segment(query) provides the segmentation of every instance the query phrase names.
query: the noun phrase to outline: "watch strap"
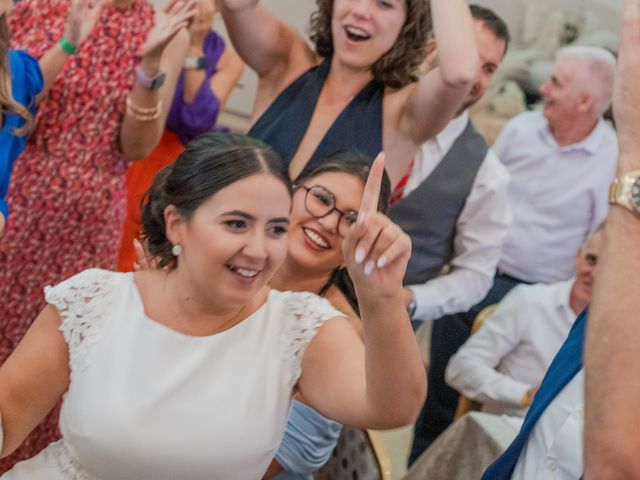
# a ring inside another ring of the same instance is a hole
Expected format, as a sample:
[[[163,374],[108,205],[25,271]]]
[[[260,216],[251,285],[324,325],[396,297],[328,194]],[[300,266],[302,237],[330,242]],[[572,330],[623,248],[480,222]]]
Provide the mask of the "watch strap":
[[[164,72],[160,71],[155,75],[153,77],[149,77],[144,71],[141,65],[138,65],[135,69],[136,78],[138,83],[145,88],[153,90],[157,90],[164,82],[164,78],[165,76]]]
[[[188,70],[204,70],[207,66],[207,59],[203,56],[198,56],[196,57],[188,57],[185,59],[183,67]]]

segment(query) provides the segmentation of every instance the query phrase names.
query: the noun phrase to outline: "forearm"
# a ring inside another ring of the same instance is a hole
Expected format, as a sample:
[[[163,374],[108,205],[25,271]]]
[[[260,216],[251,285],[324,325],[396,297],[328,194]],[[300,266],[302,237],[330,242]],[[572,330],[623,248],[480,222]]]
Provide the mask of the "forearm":
[[[522,398],[532,386],[513,379],[496,371],[495,369],[483,362],[483,359],[470,355],[454,355],[447,367],[445,375],[445,380],[447,384],[470,399],[483,403],[490,401],[512,407],[520,407]]]
[[[46,95],[55,82],[58,76],[61,72],[70,54],[64,51],[60,45],[57,42],[53,47],[48,50],[38,61],[44,80],[44,88],[36,98],[37,102],[41,101]]]
[[[446,85],[458,89],[464,92],[471,86],[479,71],[479,60],[471,14],[467,3],[463,0],[431,0],[431,10],[433,22],[433,28],[438,50],[438,62],[440,70],[440,75]]]
[[[122,125],[120,138],[122,151],[128,160],[137,160],[146,157],[160,140],[165,124],[167,112],[170,106],[162,98],[158,90],[154,91],[144,87],[136,82],[128,97],[128,102],[141,113],[134,114],[128,106]],[[148,66],[144,71],[155,72],[159,71],[159,67]],[[152,113],[146,114],[142,113],[144,109],[150,112],[157,111],[156,116]],[[156,75],[152,72],[149,76]]]
[[[408,98],[401,127],[416,145],[420,145],[440,132],[459,111],[479,72],[479,58],[469,8],[464,0],[432,0],[431,5],[434,31],[438,48],[438,67],[431,70],[419,80]]]
[[[640,348],[638,344],[640,301],[638,286],[638,273],[640,269],[640,219],[624,207],[611,206],[604,233],[604,239],[597,270],[586,341],[585,364],[586,379],[585,442],[585,480],[611,480],[640,478],[640,460],[637,453],[640,448],[640,437],[636,429],[640,422],[640,411],[637,406],[637,400],[640,396],[640,378],[637,374],[640,363]],[[620,152],[618,163],[618,176],[640,169],[640,94],[636,85],[640,72],[640,0],[625,0],[622,19],[621,42],[613,104]]]
[[[203,84],[206,78],[205,71],[204,69],[186,69],[184,72],[184,86],[183,101],[187,104],[192,103]],[[187,55],[189,57],[200,57],[204,54],[202,44],[198,45],[190,45]]]
[[[611,208],[605,229],[603,250],[600,256],[590,315],[585,359],[586,377],[586,406],[585,447],[586,479],[640,478],[640,461],[637,455],[640,445],[637,427],[640,423],[640,411],[637,407],[637,400],[640,396],[640,378],[631,372],[637,372],[640,349],[638,342],[638,313],[640,309],[640,296],[638,292],[638,273],[640,269],[640,251],[637,246],[640,236],[640,220],[624,209],[616,206]],[[634,156],[630,154],[628,159],[621,158],[621,163],[635,169],[640,169],[640,148]]]
[[[450,273],[433,279],[424,284],[408,286],[413,292],[416,303],[415,319],[430,320],[437,320],[449,314],[465,311],[483,299],[490,288],[492,283],[492,277],[481,272],[477,272],[469,269],[454,269]]]
[[[240,1],[222,0],[220,9],[230,38],[234,47],[244,62],[252,68],[260,77],[272,74],[288,64],[291,51],[296,43],[305,45],[305,41],[290,27],[273,15],[256,0]]]
[[[361,292],[357,292],[364,329],[366,388],[367,405],[372,410],[372,418],[385,418],[385,423],[373,426],[370,428],[383,429],[400,424],[408,424],[414,421],[426,397],[426,375],[416,340],[400,293],[396,298],[369,298]]]
[[[136,82],[128,97],[130,103],[139,113],[135,116],[129,107],[122,124],[120,135],[121,149],[126,159],[134,160],[146,157],[158,143],[164,131],[167,117],[172,101],[179,73],[184,62],[188,46],[188,34],[184,30],[177,33],[164,50],[160,59],[152,56],[142,58],[141,67],[147,76],[153,77],[160,71],[165,72],[166,76],[164,85],[158,90],[152,90],[144,87]],[[154,112],[157,106],[159,110],[157,115],[146,114],[143,112]]]

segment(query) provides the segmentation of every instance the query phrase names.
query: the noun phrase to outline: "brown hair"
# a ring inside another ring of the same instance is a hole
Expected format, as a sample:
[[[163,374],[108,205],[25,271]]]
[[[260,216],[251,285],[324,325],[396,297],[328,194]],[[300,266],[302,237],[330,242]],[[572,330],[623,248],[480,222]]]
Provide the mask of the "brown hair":
[[[14,129],[13,134],[18,136],[22,136],[26,134],[33,124],[33,117],[28,108],[15,101],[12,96],[11,91],[11,75],[8,57],[10,36],[5,14],[0,15],[0,128],[2,127],[3,117],[4,113],[10,113],[15,114],[21,117],[25,120],[25,124],[20,128]]]
[[[204,202],[222,189],[244,178],[261,173],[268,173],[280,180],[291,194],[291,186],[287,169],[277,153],[261,141],[239,134],[206,133],[189,142],[174,162],[157,173],[149,190],[145,195],[141,211],[141,220],[144,239],[148,242],[149,252],[159,259],[160,266],[176,267],[175,257],[172,253],[172,245],[166,235],[164,212],[167,206],[173,205],[182,217],[189,219]]]
[[[427,39],[431,30],[431,14],[428,0],[405,0],[407,13],[405,22],[393,47],[375,62],[371,67],[374,80],[386,87],[400,88],[418,80],[417,71],[424,59]],[[315,46],[316,53],[322,57],[332,56],[334,50],[331,27],[334,0],[317,0],[318,9],[312,14],[310,24],[310,37]]]

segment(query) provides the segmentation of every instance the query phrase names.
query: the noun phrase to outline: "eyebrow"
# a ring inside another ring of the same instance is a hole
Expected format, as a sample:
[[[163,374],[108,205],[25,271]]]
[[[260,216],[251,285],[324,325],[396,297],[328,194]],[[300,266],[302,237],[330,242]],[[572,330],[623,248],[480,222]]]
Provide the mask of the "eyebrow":
[[[256,217],[246,212],[239,210],[233,210],[224,213],[220,216],[227,217],[231,216],[236,217],[240,217],[251,221],[255,221]],[[277,218],[270,219],[268,223],[283,223],[290,224],[288,217],[275,217]]]
[[[220,216],[238,216],[244,218],[248,220],[255,220],[254,216],[248,213],[238,210],[233,210],[224,213]]]

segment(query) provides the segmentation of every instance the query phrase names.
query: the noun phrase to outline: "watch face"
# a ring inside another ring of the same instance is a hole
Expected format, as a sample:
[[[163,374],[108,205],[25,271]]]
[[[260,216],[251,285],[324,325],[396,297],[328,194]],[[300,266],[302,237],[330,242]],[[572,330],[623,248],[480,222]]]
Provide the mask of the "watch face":
[[[160,72],[159,74],[155,76],[151,82],[150,89],[153,90],[157,90],[163,85],[165,81],[166,75],[164,72]]]
[[[640,211],[640,176],[637,176],[634,181],[631,187],[631,201],[637,211]]]

